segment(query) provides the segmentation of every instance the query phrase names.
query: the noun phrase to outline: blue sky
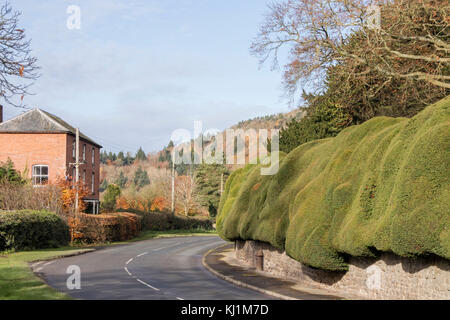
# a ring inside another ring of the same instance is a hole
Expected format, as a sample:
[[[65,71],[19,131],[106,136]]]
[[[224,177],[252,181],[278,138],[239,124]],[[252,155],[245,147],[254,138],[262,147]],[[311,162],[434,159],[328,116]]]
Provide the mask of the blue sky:
[[[33,54],[39,59],[42,75],[31,89],[35,95],[25,97],[25,103],[31,107],[39,107],[61,117],[103,145],[107,151],[135,151],[141,145],[145,151],[156,151],[168,143],[172,132],[180,127],[193,131],[194,120],[202,120],[205,128],[224,129],[240,121],[257,116],[289,111],[287,101],[282,95],[280,71],[270,71],[270,65],[259,68],[258,59],[249,54],[249,47],[267,10],[267,0],[94,0],[72,1],[50,0],[16,0],[11,2],[12,8],[22,11],[21,24],[32,41]],[[81,30],[70,30],[65,26],[68,16],[66,12],[68,5],[78,5],[81,10]],[[10,118],[22,111],[5,105],[5,118]]]

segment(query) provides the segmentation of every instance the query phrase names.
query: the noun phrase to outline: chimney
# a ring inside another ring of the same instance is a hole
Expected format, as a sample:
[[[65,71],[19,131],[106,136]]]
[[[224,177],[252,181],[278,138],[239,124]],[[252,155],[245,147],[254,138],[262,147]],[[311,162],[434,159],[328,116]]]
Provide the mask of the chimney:
[[[3,107],[4,106],[0,105],[0,123],[4,122],[3,121]]]

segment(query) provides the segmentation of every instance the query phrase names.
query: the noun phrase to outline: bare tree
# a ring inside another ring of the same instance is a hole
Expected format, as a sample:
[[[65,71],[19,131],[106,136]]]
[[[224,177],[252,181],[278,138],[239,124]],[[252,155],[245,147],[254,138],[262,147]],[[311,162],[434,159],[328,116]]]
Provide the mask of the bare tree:
[[[285,67],[284,81],[287,90],[293,95],[299,85],[316,83],[318,89],[324,85],[325,73],[330,67],[345,63],[352,66],[351,70],[340,68],[346,74],[354,73],[363,75],[373,73],[386,77],[388,81],[395,79],[410,79],[416,81],[423,81],[431,85],[446,89],[450,88],[450,39],[449,20],[450,5],[448,0],[288,0],[270,6],[270,13],[261,27],[258,35],[251,48],[252,53],[260,57],[262,63],[272,56],[274,65],[278,64],[279,50],[285,47],[289,48],[289,62]],[[358,46],[351,45],[352,38],[356,34],[360,39]]]
[[[21,13],[13,10],[9,4],[6,3],[1,6],[0,13],[0,96],[8,103],[17,107],[24,107],[23,100],[25,95],[29,94],[29,88],[39,76],[37,72],[39,68],[37,65],[37,58],[31,56],[31,48],[30,50],[31,40],[26,40],[25,31],[18,26]],[[19,103],[13,101],[13,98],[18,98]]]
[[[189,212],[197,206],[196,197],[196,186],[194,178],[190,176],[177,176],[175,183],[175,192],[177,205],[182,207],[185,215],[188,216]]]

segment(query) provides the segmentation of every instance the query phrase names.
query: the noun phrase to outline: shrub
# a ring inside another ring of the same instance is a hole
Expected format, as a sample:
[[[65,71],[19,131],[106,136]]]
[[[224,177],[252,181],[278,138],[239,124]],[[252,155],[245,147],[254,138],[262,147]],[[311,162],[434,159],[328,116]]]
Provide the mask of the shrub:
[[[102,209],[107,212],[111,212],[115,210],[116,206],[116,202],[121,193],[120,187],[114,184],[110,184],[107,188],[102,202],[101,203]]]
[[[217,225],[218,232],[224,238],[230,240],[260,240],[285,250],[288,255],[305,264],[327,270],[347,270],[344,256],[374,256],[374,251],[391,252],[404,257],[434,254],[450,260],[450,193],[450,135],[450,96],[438,103],[430,106],[411,119],[380,117],[372,119],[360,125],[347,128],[334,138],[313,141],[300,146],[288,154],[281,156],[279,172],[272,176],[260,176],[260,166],[250,165],[236,171],[228,179],[220,204]]]
[[[352,120],[350,115],[344,111],[344,108],[327,97],[318,97],[316,101],[310,103],[307,116],[299,120],[295,119],[288,123],[288,125],[280,131],[280,150],[286,153],[288,153],[300,145],[311,141],[330,137],[334,137],[340,132],[351,124]]]
[[[74,239],[84,243],[100,243],[129,240],[136,237],[142,228],[141,223],[142,218],[134,214],[133,213],[122,213],[116,213],[96,215],[78,214],[70,218],[69,219],[69,223],[74,229],[72,233]]]
[[[18,250],[35,249],[52,248],[67,245],[70,240],[68,226],[57,214],[46,211],[40,211],[24,210],[22,211],[0,212],[0,250]]]
[[[198,218],[181,216],[177,215],[173,215],[168,213],[150,212],[145,212],[137,210],[130,209],[126,210],[140,216],[142,219],[142,230],[156,231],[177,230],[187,230],[196,229],[213,230],[213,223],[211,219],[205,218]],[[124,210],[119,210],[119,212],[124,212]]]

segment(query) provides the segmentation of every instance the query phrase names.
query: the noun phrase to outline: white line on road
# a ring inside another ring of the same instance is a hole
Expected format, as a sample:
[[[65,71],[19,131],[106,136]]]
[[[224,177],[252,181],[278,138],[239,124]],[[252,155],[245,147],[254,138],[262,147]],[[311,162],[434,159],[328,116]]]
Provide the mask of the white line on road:
[[[185,300],[183,298],[177,297],[175,298],[179,300]]]
[[[142,253],[136,256],[137,257],[135,258],[140,257],[144,255],[148,254],[148,252],[143,252],[145,253]]]
[[[127,266],[130,262],[132,262],[134,258],[129,259],[126,263]]]
[[[129,274],[128,275],[132,276],[132,275],[129,271],[127,267],[124,267],[125,271]]]
[[[137,281],[146,286],[154,290],[159,291],[160,291],[159,289],[154,287],[147,283],[139,279],[136,279]]]

